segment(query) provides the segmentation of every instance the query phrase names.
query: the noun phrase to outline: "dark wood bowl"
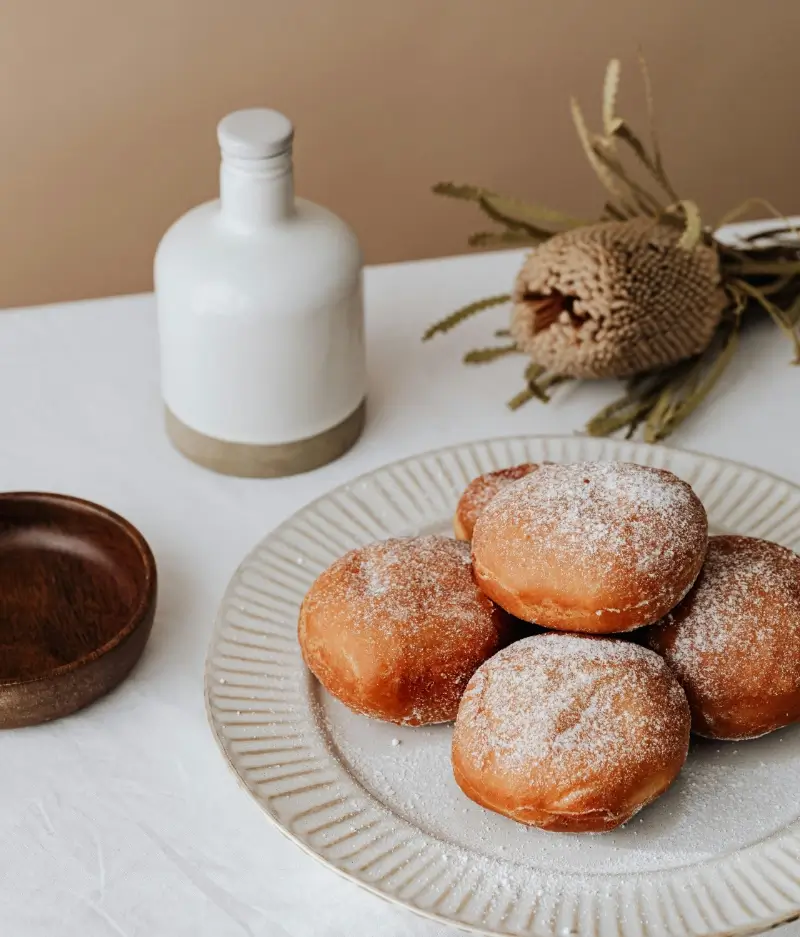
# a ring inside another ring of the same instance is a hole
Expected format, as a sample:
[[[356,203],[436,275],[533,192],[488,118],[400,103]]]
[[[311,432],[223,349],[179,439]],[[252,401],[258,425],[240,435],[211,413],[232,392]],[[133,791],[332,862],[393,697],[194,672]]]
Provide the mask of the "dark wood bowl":
[[[103,507],[71,497],[41,493],[0,493],[0,728],[34,725],[72,713],[110,691],[127,675],[141,655],[150,632],[156,607],[157,577],[154,556],[141,534],[127,521]]]

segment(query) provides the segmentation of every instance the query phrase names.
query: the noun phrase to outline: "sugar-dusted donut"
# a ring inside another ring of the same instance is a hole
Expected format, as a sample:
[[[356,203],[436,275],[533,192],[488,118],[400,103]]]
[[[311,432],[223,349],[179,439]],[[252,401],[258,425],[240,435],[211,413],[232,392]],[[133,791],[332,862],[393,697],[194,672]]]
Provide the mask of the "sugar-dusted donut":
[[[473,563],[477,581],[486,593],[511,614],[551,629],[595,633],[621,632],[656,622],[683,598],[700,572],[707,544],[707,521],[705,509],[689,485],[670,472],[623,462],[589,462],[564,465],[542,464],[538,470],[503,488],[478,516],[472,540]]]
[[[504,487],[537,469],[538,465],[534,463],[524,463],[483,474],[474,479],[463,492],[458,502],[453,522],[454,532],[458,539],[467,541],[471,540],[476,520],[485,507]]]
[[[455,725],[452,748],[454,780],[468,797],[486,808],[526,824],[561,832],[598,832],[613,829],[664,792],[683,766],[688,751],[690,716],[685,694],[662,658],[637,644],[606,638],[550,633],[524,639],[499,652],[476,671],[463,695]]]
[[[299,641],[305,662],[327,690],[354,711],[391,722],[418,725],[454,720],[462,691],[475,670],[502,645],[508,634],[508,617],[480,591],[472,575],[469,545],[449,538],[428,536],[374,543],[346,554],[318,577],[302,603],[298,627]]]
[[[685,689],[692,712],[693,730],[700,735],[717,739],[743,739],[756,737],[800,720],[800,556],[774,543],[754,538],[728,535],[710,538],[706,561],[697,582],[682,603],[647,633],[648,645],[664,656]]]

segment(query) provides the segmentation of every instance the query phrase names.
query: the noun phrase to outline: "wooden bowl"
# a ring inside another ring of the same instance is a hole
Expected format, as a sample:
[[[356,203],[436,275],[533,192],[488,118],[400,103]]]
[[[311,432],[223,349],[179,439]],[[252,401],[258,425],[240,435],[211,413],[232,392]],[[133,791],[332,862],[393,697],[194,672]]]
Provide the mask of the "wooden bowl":
[[[154,556],[141,534],[127,521],[103,507],[71,497],[41,493],[0,493],[0,728],[34,725],[72,713],[112,690],[126,676],[141,655],[150,632],[156,607],[157,579]]]

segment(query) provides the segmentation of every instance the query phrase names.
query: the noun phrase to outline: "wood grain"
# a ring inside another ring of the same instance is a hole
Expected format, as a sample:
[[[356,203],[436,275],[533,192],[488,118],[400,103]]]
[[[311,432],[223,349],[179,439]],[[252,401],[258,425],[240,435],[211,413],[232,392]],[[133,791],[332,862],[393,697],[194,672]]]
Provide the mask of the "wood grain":
[[[154,619],[157,588],[156,560],[141,534],[123,518],[99,506],[66,496],[40,493],[0,494],[0,728],[31,725],[69,714],[108,692],[126,676],[143,651]]]

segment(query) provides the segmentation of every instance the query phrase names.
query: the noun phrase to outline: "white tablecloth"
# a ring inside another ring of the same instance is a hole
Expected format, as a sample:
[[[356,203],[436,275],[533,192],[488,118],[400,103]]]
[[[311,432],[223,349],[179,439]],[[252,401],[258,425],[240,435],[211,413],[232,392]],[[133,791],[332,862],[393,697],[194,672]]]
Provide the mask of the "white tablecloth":
[[[507,359],[479,368],[463,368],[459,356],[470,346],[492,344],[491,329],[505,324],[502,310],[484,314],[469,325],[423,346],[419,336],[427,324],[468,300],[506,290],[522,255],[507,253],[373,268],[366,275],[370,382],[368,427],[359,445],[339,462],[305,476],[269,482],[221,478],[196,467],[171,450],[162,432],[153,298],[144,295],[0,314],[0,487],[9,490],[54,490],[96,500],[122,513],[141,529],[155,551],[160,575],[160,599],[154,632],[140,664],[123,687],[88,710],[49,726],[0,733],[0,934],[4,937],[337,937],[443,937],[454,932],[381,901],[329,871],[284,839],[237,784],[219,754],[206,722],[203,700],[203,659],[218,601],[235,566],[254,543],[291,512],[330,488],[386,461],[438,446],[492,435],[571,432],[615,393],[615,386],[567,387],[549,407],[534,403],[513,414],[503,404],[521,385],[522,359]],[[790,349],[773,326],[755,327],[714,398],[672,442],[750,463],[800,482],[800,437],[794,403],[800,390],[800,371],[789,366]],[[800,935],[800,924],[780,932]]]

